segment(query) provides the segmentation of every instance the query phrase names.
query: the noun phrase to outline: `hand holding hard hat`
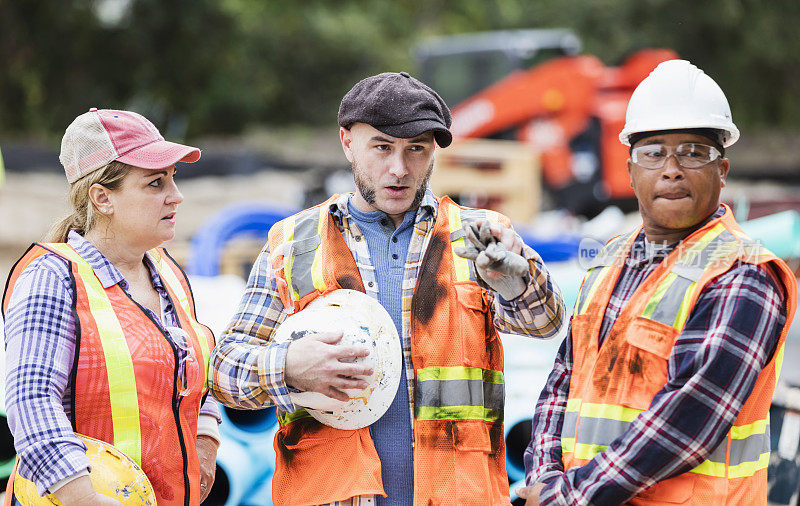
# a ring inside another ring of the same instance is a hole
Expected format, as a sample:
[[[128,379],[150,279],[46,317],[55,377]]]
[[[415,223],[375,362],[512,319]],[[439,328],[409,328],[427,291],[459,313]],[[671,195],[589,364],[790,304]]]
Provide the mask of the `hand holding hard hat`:
[[[352,339],[345,339],[343,331],[294,329],[294,334],[285,339],[281,332],[277,339],[293,341],[287,353],[286,379],[287,385],[308,393],[315,393],[340,402],[346,402],[351,397],[346,392],[353,389],[360,390],[367,387],[367,379],[375,372],[365,360],[371,351],[364,346],[352,343]],[[301,319],[292,317],[292,324]],[[332,406],[338,406],[335,402]]]
[[[278,328],[272,338],[277,342],[293,341],[289,348],[286,369],[287,383],[302,391],[289,394],[296,407],[305,407],[314,418],[327,425],[342,429],[356,429],[370,425],[384,414],[394,399],[401,375],[402,355],[398,333],[390,316],[376,299],[356,290],[339,289],[317,298],[298,313],[287,318]]]

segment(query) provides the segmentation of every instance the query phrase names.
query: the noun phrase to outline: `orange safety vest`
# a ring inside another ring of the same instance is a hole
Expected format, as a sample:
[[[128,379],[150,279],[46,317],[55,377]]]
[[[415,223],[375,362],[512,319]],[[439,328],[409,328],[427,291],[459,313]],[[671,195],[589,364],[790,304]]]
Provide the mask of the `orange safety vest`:
[[[682,241],[640,285],[623,308],[602,346],[598,346],[598,336],[609,300],[638,231],[610,241],[598,255],[585,276],[576,304],[572,321],[573,357],[574,363],[566,411],[561,432],[562,457],[566,468],[582,466],[620,437],[666,384],[668,362],[675,340],[681,333],[698,298],[707,284],[733,267],[737,261],[767,266],[776,274],[783,287],[787,309],[787,321],[782,329],[776,353],[759,375],[753,390],[725,439],[704,462],[686,473],[657,483],[630,500],[631,505],[766,505],[767,467],[770,453],[769,408],[783,358],[784,341],[796,308],[797,288],[794,275],[785,263],[742,232],[728,208],[722,217],[711,221]]]
[[[465,243],[461,220],[483,218],[508,224],[508,219],[494,212],[459,207],[446,197],[439,200],[437,219],[429,235],[427,221],[416,224],[414,233],[420,241],[428,233],[429,237],[413,297],[403,305],[411,310],[411,358],[414,369],[414,504],[506,505],[510,502],[506,470],[503,422],[504,386],[502,345],[494,327],[486,291],[477,284],[474,263],[455,255],[452,249]],[[278,415],[281,427],[275,437],[276,467],[273,477],[273,501],[278,506],[324,504],[361,495],[385,494],[381,478],[381,465],[368,429],[340,430],[320,424],[302,409]],[[337,197],[282,221],[269,230],[269,244],[282,302],[289,311],[300,311],[316,297],[340,288],[365,291],[360,273],[329,208]]]
[[[149,252],[176,311],[181,328],[188,334],[194,362],[187,362],[189,395],[179,397],[176,361],[177,351],[158,326],[136,302],[117,284],[105,289],[88,263],[69,245],[62,243],[34,244],[13,268],[7,283],[3,301],[3,312],[7,308],[16,279],[33,260],[46,253],[53,253],[69,261],[75,296],[76,351],[71,378],[72,404],[72,423],[74,431],[110,443],[137,462],[152,483],[159,505],[196,505],[200,503],[200,471],[196,443],[197,425],[200,405],[207,392],[207,373],[210,351],[214,346],[213,333],[196,320],[193,297],[186,276],[174,260],[160,247]],[[8,481],[6,504],[11,504],[13,476]]]

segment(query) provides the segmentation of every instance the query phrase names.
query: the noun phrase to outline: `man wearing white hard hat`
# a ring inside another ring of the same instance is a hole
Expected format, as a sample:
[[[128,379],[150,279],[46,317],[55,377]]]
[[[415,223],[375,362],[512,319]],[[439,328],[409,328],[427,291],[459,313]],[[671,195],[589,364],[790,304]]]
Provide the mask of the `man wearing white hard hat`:
[[[723,151],[739,138],[725,95],[711,78],[687,61],[674,60],[661,63],[636,89],[629,103],[621,142],[631,147],[628,168],[644,226],[609,241],[593,261],[584,278],[567,335],[535,411],[531,443],[525,454],[527,486],[519,491],[527,504],[660,505],[766,505],[767,469],[770,449],[769,406],[781,364],[783,345],[796,305],[796,280],[786,264],[743,233],[729,209],[718,201],[730,167]]]
[[[254,266],[239,312],[221,338],[212,358],[211,387],[216,398],[229,406],[251,408],[277,405],[281,426],[275,441],[277,462],[272,480],[274,505],[386,505],[433,504],[484,505],[509,503],[502,422],[504,398],[503,359],[499,330],[540,338],[552,337],[561,327],[564,305],[539,256],[510,228],[508,219],[492,211],[460,207],[446,197],[436,198],[428,185],[436,145],[446,147],[451,141],[449,110],[437,93],[405,72],[380,74],[360,81],[343,97],[338,118],[342,151],[352,164],[357,191],[338,196],[276,224],[270,231],[268,245]]]

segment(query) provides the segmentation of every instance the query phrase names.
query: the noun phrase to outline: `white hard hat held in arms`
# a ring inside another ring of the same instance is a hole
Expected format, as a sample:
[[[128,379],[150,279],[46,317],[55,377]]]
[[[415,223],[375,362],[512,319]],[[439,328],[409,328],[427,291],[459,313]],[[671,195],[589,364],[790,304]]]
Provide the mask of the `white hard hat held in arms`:
[[[642,132],[704,128],[719,130],[721,146],[727,147],[735,143],[739,137],[739,131],[733,122],[729,105],[724,93],[715,81],[698,68],[685,60],[669,60],[660,64],[640,83],[631,96],[627,109],[625,126],[619,136],[620,141],[625,145],[630,146],[630,136]]]
[[[385,413],[394,399],[399,385],[403,361],[399,335],[390,315],[377,300],[362,292],[346,289],[338,289],[315,299],[301,311],[286,318],[276,330],[272,338],[276,342],[299,339],[316,332],[341,331],[344,335],[337,345],[357,345],[366,347],[371,351],[368,357],[354,359],[355,362],[372,366],[374,372],[368,379],[369,385],[365,390],[344,390],[350,397],[349,401],[340,401],[316,392],[291,392],[290,397],[295,407],[305,407],[310,415],[322,423],[338,429],[353,430],[371,425]]]

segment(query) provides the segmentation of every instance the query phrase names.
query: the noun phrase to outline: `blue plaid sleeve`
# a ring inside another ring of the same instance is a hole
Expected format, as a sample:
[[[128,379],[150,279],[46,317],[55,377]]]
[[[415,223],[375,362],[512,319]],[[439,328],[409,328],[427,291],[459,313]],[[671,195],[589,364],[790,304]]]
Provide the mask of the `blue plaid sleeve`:
[[[6,406],[9,426],[19,458],[18,474],[34,482],[40,494],[45,493],[50,486],[89,468],[84,445],[75,435],[62,401],[67,388],[75,350],[75,324],[72,309],[73,294],[67,264],[53,255],[45,255],[33,261],[18,278],[5,316],[6,372]]]
[[[207,415],[215,418],[218,424],[222,422],[220,409],[218,404],[211,396],[207,396],[201,407],[199,411],[199,415]]]
[[[277,280],[272,269],[269,251],[265,248],[255,262],[237,311],[227,328],[220,337],[211,357],[210,389],[215,398],[225,405],[238,408],[257,409],[275,405],[284,411],[291,412],[295,409],[289,397],[289,391],[285,381],[285,370],[286,354],[289,344],[272,342],[271,337],[275,329],[286,317],[286,312],[278,293]]]
[[[531,441],[524,454],[524,461],[526,472],[526,485],[536,482],[551,482],[562,475],[564,470],[561,447],[561,430],[567,404],[572,368],[571,337],[571,326],[565,338],[560,347],[556,356],[553,367],[537,402],[534,416],[532,422]]]

